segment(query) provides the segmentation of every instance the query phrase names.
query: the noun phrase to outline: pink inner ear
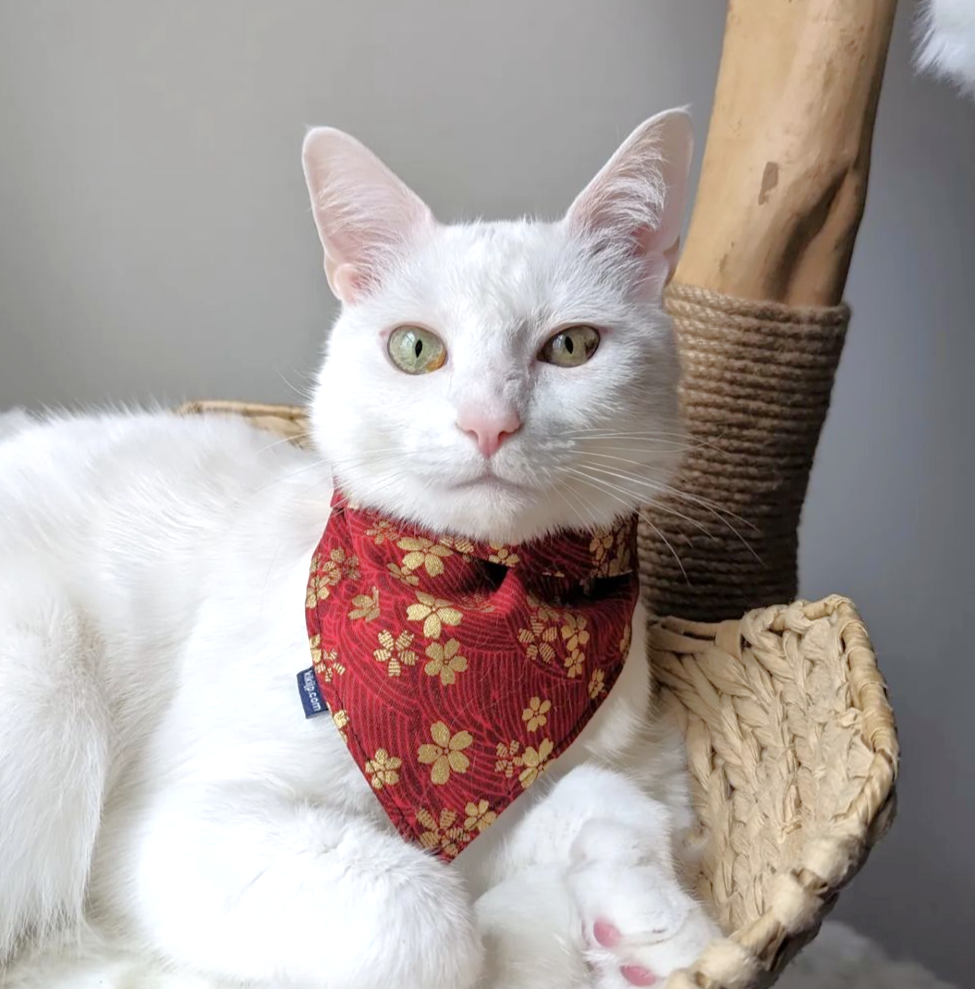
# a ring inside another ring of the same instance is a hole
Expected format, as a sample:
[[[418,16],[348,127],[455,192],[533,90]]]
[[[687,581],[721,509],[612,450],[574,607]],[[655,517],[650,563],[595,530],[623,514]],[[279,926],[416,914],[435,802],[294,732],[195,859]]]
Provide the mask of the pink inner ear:
[[[644,289],[660,290],[672,276],[679,245],[681,221],[686,194],[692,145],[690,122],[685,112],[678,110],[659,114],[638,126],[570,207],[566,218],[578,229],[605,234],[625,247],[641,265],[641,282]]]
[[[655,254],[665,256],[674,249],[674,245],[663,242],[670,232],[666,230],[660,230],[648,225],[644,225],[635,230],[633,235],[636,251],[640,255],[648,255]]]
[[[346,263],[338,265],[329,272],[326,265],[326,269],[329,282],[335,295],[345,304],[352,304],[363,294],[367,286],[368,279],[353,264]]]
[[[658,293],[671,280],[676,264],[679,248],[679,237],[671,246],[661,244],[660,231],[648,226],[640,228],[633,233],[631,253],[642,265],[641,283],[649,293]]]

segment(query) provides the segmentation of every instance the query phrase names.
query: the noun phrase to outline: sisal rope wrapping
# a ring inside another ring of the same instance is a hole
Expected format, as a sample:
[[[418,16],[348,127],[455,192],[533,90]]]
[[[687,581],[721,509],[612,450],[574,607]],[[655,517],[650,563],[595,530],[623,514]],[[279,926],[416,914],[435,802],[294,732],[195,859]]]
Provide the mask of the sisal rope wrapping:
[[[735,299],[693,286],[671,284],[665,297],[677,334],[682,367],[681,400],[691,444],[673,488],[677,491],[661,499],[648,513],[652,526],[644,522],[640,531],[641,573],[648,610],[702,621],[735,617],[752,608],[795,598],[797,579],[797,530],[812,461],[826,413],[849,318],[848,307],[796,308],[774,303]]]

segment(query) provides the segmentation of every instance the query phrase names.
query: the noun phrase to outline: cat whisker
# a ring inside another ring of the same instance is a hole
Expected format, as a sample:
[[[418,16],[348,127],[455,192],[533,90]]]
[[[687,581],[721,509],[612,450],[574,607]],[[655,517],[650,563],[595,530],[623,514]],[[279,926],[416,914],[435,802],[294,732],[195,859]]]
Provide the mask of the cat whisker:
[[[284,482],[306,473],[309,471],[329,467],[329,462],[324,458],[319,458],[311,463],[281,476],[268,484],[257,489],[253,494],[257,494],[262,493]]]
[[[761,557],[735,526],[725,516],[729,516],[758,532],[757,526],[725,510],[721,510],[709,503],[704,499],[696,498],[678,490],[667,484],[626,472],[614,474],[621,479],[629,480],[647,487],[656,492],[665,494],[676,500],[699,506],[715,517],[721,524],[731,531],[758,563],[763,564]],[[677,516],[694,525],[707,535],[713,535],[701,523],[657,501],[653,503],[656,510]],[[589,463],[588,468],[605,473],[614,473]]]
[[[691,451],[691,447],[681,447],[677,446],[667,447],[645,447],[641,448],[630,446],[601,446],[595,449],[573,447],[573,452],[583,452],[588,456],[612,457],[617,453],[626,453],[652,455],[659,453],[669,454],[674,453],[683,454]],[[640,465],[646,466],[646,462],[641,460]]]
[[[314,396],[314,380],[309,380],[304,387],[300,387],[288,379],[280,368],[276,366],[274,368],[275,372],[288,389],[298,396],[301,400],[300,404],[304,407],[310,407]],[[311,378],[310,374],[305,376]]]
[[[588,484],[604,494],[608,495],[627,507],[629,511],[633,510],[630,502],[616,494],[612,489],[616,487],[575,469],[570,468],[571,471],[579,476],[583,483]],[[679,556],[671,544],[655,524],[637,509],[635,513],[639,519],[652,529],[667,547],[673,556],[685,580],[690,583],[686,570]]]
[[[613,430],[608,428],[604,430],[567,430],[562,434],[567,437],[577,437],[583,439],[654,439],[666,441],[688,443],[690,449],[707,448],[725,457],[730,458],[730,454],[712,441],[694,437],[685,432],[676,431],[672,432],[653,430]]]
[[[659,492],[667,495],[677,501],[682,501],[690,505],[696,505],[704,509],[720,521],[732,532],[758,563],[764,566],[764,562],[756,551],[740,532],[728,519],[733,519],[757,533],[761,530],[756,524],[705,499],[690,495],[664,483],[659,483],[655,486]]]
[[[611,460],[641,468],[645,470],[650,468],[651,465],[642,460],[635,460],[631,458],[626,458],[604,453],[597,451],[585,451],[586,457],[598,457],[604,460]],[[627,449],[625,448],[616,448],[619,449]]]
[[[656,510],[679,518],[694,526],[706,536],[713,539],[713,533],[702,523],[672,508],[654,502],[652,507]],[[588,469],[620,479],[647,486],[652,486],[653,482],[630,474],[611,471],[596,465],[586,464],[580,464],[580,467],[588,467]],[[620,487],[620,491],[631,496],[638,496],[640,493]]]
[[[566,503],[568,507],[578,515],[582,527],[587,528],[594,526],[596,523],[596,517],[594,506],[585,499],[581,492],[571,492],[573,498],[582,505],[582,509],[570,503],[568,498],[570,491],[563,491],[556,487],[555,489],[561,496]],[[589,518],[586,517],[586,510],[588,511]]]
[[[288,444],[296,442],[301,442],[310,439],[310,435],[306,431],[302,431],[294,436],[279,437],[271,441],[259,451],[263,453],[276,448],[284,444]]]
[[[758,532],[758,527],[750,521],[707,499],[683,492],[664,482],[652,482],[657,485],[658,489],[675,498],[680,498],[690,503],[698,505],[722,516],[727,516]],[[629,461],[636,466],[647,466],[637,461]],[[598,453],[587,453],[587,456],[604,456]],[[615,459],[624,460],[624,458],[618,458],[604,457],[604,459]]]

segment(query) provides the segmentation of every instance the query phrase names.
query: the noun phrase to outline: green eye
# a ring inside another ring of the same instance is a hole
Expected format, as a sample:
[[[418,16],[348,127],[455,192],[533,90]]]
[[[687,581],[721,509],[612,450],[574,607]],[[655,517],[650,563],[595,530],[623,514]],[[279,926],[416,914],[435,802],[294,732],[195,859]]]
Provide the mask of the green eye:
[[[600,334],[595,328],[585,325],[576,325],[565,329],[556,334],[547,341],[540,352],[539,357],[542,361],[561,367],[574,367],[585,363],[591,358],[597,349],[600,341]]]
[[[435,333],[418,326],[407,325],[396,328],[389,336],[387,348],[390,359],[401,370],[409,374],[422,374],[434,371],[442,367],[446,361],[447,353],[445,345]]]

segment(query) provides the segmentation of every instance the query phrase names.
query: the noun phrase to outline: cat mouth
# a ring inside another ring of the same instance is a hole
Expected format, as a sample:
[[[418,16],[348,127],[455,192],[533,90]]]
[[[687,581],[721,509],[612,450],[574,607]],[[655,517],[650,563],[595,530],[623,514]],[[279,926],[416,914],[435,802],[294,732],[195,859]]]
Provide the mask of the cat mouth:
[[[473,478],[458,483],[452,486],[456,490],[476,490],[490,492],[503,492],[521,494],[531,493],[532,489],[526,486],[503,478],[489,470]]]

